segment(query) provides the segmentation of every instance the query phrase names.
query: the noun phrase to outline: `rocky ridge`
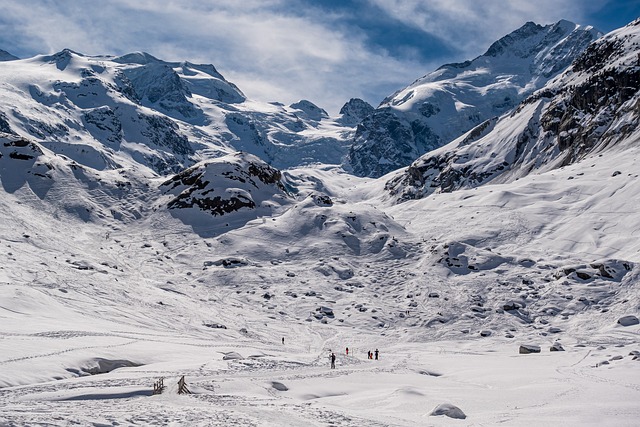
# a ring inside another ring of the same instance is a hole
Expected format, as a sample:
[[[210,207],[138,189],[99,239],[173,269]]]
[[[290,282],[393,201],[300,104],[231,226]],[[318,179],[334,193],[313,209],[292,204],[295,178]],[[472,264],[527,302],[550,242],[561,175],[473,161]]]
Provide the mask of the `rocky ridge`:
[[[636,20],[625,27],[608,34],[590,45],[563,74],[549,81],[547,85],[525,99],[513,112],[498,119],[488,120],[448,145],[423,156],[387,182],[387,189],[401,200],[423,197],[434,192],[448,192],[463,188],[476,187],[490,182],[497,183],[509,182],[534,172],[540,172],[573,164],[589,155],[602,153],[621,144],[634,144],[637,138],[639,120],[638,107],[640,100],[640,64],[638,57],[640,42],[640,21]]]

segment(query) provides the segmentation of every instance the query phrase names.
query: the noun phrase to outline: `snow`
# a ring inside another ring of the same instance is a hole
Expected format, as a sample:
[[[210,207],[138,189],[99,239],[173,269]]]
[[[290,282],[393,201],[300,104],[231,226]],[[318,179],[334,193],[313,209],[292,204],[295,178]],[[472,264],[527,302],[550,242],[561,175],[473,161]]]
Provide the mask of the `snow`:
[[[248,425],[449,425],[451,417],[429,416],[439,404],[454,405],[466,415],[466,423],[523,425],[561,423],[568,425],[634,425],[639,415],[638,325],[621,326],[617,319],[638,315],[638,225],[626,207],[637,197],[634,150],[619,155],[586,159],[586,163],[516,181],[396,204],[373,198],[385,180],[359,179],[332,167],[303,168],[287,171],[287,180],[298,189],[297,201],[276,216],[253,220],[220,236],[203,238],[164,209],[141,209],[140,218],[121,222],[110,219],[84,221],[61,209],[72,195],[89,199],[81,185],[67,179],[64,199],[32,198],[28,182],[1,197],[0,241],[5,260],[0,271],[0,385],[1,423],[13,425],[46,423]],[[319,204],[310,196],[315,190],[330,195],[333,205]],[[193,395],[177,395],[177,381],[183,374]],[[152,384],[162,376],[167,387],[163,394],[151,396]],[[539,354],[519,355],[520,345],[539,345]],[[380,349],[380,360],[366,360],[366,351]],[[329,369],[329,350],[338,356],[336,370]],[[512,301],[525,303],[506,312],[502,306]],[[243,259],[227,268],[219,259]],[[600,276],[599,263],[605,266],[610,278]],[[566,351],[549,351],[559,341]],[[577,271],[591,275],[587,281],[576,276]],[[56,182],[49,192],[61,192]],[[613,169],[624,172],[612,178]]]
[[[0,68],[6,102],[20,107],[6,115],[21,136],[0,134],[0,425],[130,425],[279,426],[552,425],[635,426],[640,418],[640,292],[640,234],[637,131],[622,143],[561,168],[543,168],[533,174],[399,203],[384,187],[395,172],[379,179],[359,178],[346,173],[336,163],[300,164],[305,148],[340,151],[338,135],[348,131],[332,119],[306,120],[298,131],[283,132],[295,123],[293,107],[244,101],[233,104],[241,130],[226,139],[232,110],[201,94],[189,99],[211,122],[201,125],[179,120],[162,128],[164,133],[185,132],[201,144],[193,158],[167,162],[165,175],[151,159],[167,159],[176,152],[148,139],[129,138],[149,130],[137,122],[138,114],[166,117],[111,91],[74,105],[54,87],[51,76],[75,83],[80,70],[105,64],[100,78],[114,82],[117,69],[156,60],[140,53],[114,60],[63,52],[57,56],[12,61]],[[254,155],[234,152],[239,146],[257,148],[247,140],[234,140],[268,117],[271,121],[263,130],[287,134],[272,145],[292,167],[280,173]],[[108,114],[117,107],[132,113],[121,115],[124,138],[116,143],[95,138],[78,119],[87,107]],[[254,203],[212,215],[188,203],[208,198],[248,199]],[[204,80],[217,79],[213,67],[173,64],[206,96]],[[502,135],[515,136],[528,124],[515,113],[514,120],[489,123],[489,129]],[[469,161],[492,161],[485,135],[472,147],[479,154]],[[28,118],[50,125],[47,136],[33,137]],[[68,133],[57,138],[55,123],[68,123]],[[161,394],[152,394],[154,383],[162,378],[166,387]],[[191,394],[178,394],[178,382],[183,376]],[[520,114],[535,115],[537,105],[527,105]],[[379,350],[379,360],[367,359],[367,351]],[[330,369],[330,353],[337,354],[336,369]],[[320,113],[306,100],[297,106]],[[30,92],[24,81],[36,82],[39,88]],[[508,157],[509,145],[494,148]],[[171,206],[182,195],[186,206]],[[541,351],[521,355],[522,347]],[[13,73],[24,67],[24,79]]]

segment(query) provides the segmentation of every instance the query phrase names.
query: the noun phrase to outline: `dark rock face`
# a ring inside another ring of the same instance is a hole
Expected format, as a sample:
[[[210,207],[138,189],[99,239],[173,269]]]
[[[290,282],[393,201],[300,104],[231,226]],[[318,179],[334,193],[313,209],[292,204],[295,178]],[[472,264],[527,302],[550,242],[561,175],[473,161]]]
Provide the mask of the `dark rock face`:
[[[627,104],[633,98],[637,96],[640,85],[640,67],[623,69],[606,69],[592,75],[581,84],[562,90],[555,95],[551,104],[541,118],[542,129],[556,136],[559,148],[563,153],[562,166],[571,164],[587,155],[599,146],[609,146],[629,135],[638,125],[638,115],[621,127],[612,128],[612,124],[628,113],[637,110],[637,103]],[[589,116],[592,120],[585,120],[585,115]],[[591,61],[581,56],[582,61]]]
[[[4,141],[2,144],[2,148],[0,151],[0,159],[5,155],[12,159],[21,160],[30,160],[40,156],[43,154],[42,149],[36,144],[23,138],[18,137],[14,137]]]
[[[140,135],[147,140],[147,145],[153,148],[157,149],[153,154],[145,155],[146,162],[159,174],[164,175],[182,170],[186,164],[192,164],[190,157],[194,152],[187,137],[181,134],[178,125],[166,116],[158,115],[148,115],[140,114],[137,119],[144,124],[140,131]]]
[[[440,138],[432,132],[430,128],[419,120],[410,121],[390,108],[377,109],[359,124],[356,130],[355,142],[349,150],[348,161],[356,175],[363,176],[379,177],[395,170],[409,163],[423,153],[437,148],[440,144]]]
[[[5,114],[1,112],[0,113],[0,132],[11,134],[15,135],[15,131],[13,131],[9,123]]]
[[[342,116],[340,120],[344,125],[351,126],[355,126],[363,120],[369,115],[373,113],[375,109],[370,104],[363,100],[358,98],[353,98],[346,102],[338,113]]]
[[[173,210],[180,209],[197,208],[214,216],[222,216],[245,208],[254,210],[257,206],[256,201],[252,196],[252,191],[260,191],[266,186],[273,188],[272,193],[285,192],[283,184],[280,182],[282,175],[280,171],[271,167],[252,156],[244,154],[238,154],[239,161],[226,163],[220,160],[203,162],[183,171],[161,185],[165,192],[178,193],[168,204],[168,208]],[[229,188],[229,181],[238,181],[233,186],[238,188]]]
[[[119,119],[111,108],[107,106],[87,110],[83,116],[85,127],[92,135],[97,140],[109,146],[119,147],[119,143],[121,142],[123,136],[122,125]]]

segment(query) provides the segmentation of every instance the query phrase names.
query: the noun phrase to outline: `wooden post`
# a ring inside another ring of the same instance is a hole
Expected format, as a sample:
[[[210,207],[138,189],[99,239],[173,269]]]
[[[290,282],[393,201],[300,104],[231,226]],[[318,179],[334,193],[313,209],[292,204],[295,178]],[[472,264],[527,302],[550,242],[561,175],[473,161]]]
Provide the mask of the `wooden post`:
[[[161,394],[165,387],[163,383],[163,377],[161,377],[158,381],[154,382],[153,387],[153,395]]]
[[[191,394],[186,385],[185,377],[183,376],[182,376],[179,381],[178,384],[178,394]]]

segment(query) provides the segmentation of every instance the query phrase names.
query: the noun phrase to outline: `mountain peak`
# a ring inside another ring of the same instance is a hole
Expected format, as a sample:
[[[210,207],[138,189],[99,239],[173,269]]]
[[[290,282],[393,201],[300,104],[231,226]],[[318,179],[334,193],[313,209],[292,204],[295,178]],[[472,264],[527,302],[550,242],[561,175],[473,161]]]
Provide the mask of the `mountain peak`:
[[[133,52],[114,58],[113,60],[114,62],[126,64],[127,63],[133,64],[146,65],[150,63],[157,63],[164,62],[150,54],[146,52]]]
[[[386,98],[376,110],[359,124],[348,160],[357,175],[380,176],[393,170],[408,165],[407,160],[442,146],[491,118],[501,115],[515,107],[518,103],[568,67],[588,45],[599,37],[600,33],[591,27],[583,27],[566,20],[544,26],[529,22],[493,43],[485,54],[469,61],[445,65],[417,80],[407,87]]]
[[[586,31],[593,30],[593,27],[583,27],[564,19],[552,24],[543,26],[532,22],[527,22],[523,26],[498,40],[492,44],[483,56],[496,57],[505,54],[512,54],[520,58],[524,58],[536,55],[541,49],[554,43],[557,43],[565,37],[575,31]],[[595,33],[600,33],[596,29]]]
[[[345,125],[353,126],[362,121],[363,119],[374,111],[374,107],[365,101],[361,99],[357,98],[351,98],[348,102],[343,105],[339,112],[342,116],[340,120]]]
[[[297,102],[290,105],[290,108],[296,109],[304,112],[307,117],[313,120],[319,121],[324,118],[328,118],[329,117],[327,112],[310,101],[306,100],[301,100]]]
[[[84,54],[74,51],[68,48],[65,48],[60,51],[56,53],[49,55],[45,55],[41,57],[41,60],[48,63],[55,64],[60,71],[65,70],[74,57],[78,58],[79,57],[81,58],[86,56]]]

